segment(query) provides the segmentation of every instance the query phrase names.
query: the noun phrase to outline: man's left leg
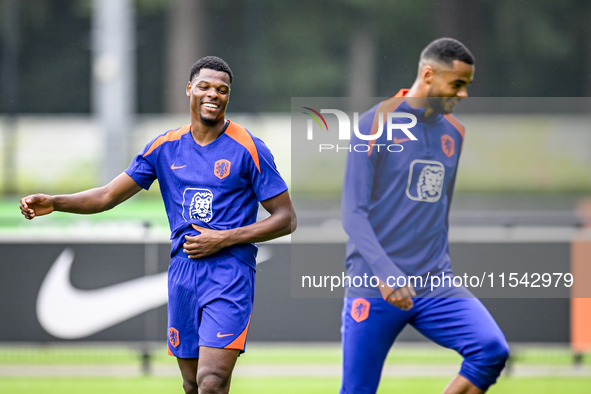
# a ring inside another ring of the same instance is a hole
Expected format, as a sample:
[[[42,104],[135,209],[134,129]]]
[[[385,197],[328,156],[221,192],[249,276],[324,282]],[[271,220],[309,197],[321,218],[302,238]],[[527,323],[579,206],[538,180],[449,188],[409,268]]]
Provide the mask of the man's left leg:
[[[231,375],[240,351],[235,349],[223,349],[201,346],[199,350],[200,354],[196,377],[199,389],[199,393],[204,394],[225,394],[229,392],[230,387]]]
[[[231,375],[240,350],[228,349],[221,349],[205,347],[199,347],[200,358],[177,358],[178,363],[183,379],[183,388],[186,394],[211,393],[228,393],[230,387]]]
[[[199,388],[199,393],[229,393],[231,376],[239,354],[244,352],[254,299],[255,274],[254,270],[232,256],[216,259],[215,264],[203,264],[203,269],[208,272],[201,277],[201,283],[198,282],[198,291],[201,308],[201,318],[199,324],[199,359],[196,376],[196,381]]]
[[[445,389],[444,394],[464,393],[469,394],[483,393],[496,381],[502,370],[509,355],[509,348],[502,332],[490,314],[477,298],[451,298],[429,299],[415,299],[416,306],[420,306],[421,310],[410,323],[421,333],[439,345],[455,350],[464,357],[460,372]]]
[[[169,354],[177,357],[183,380],[183,387],[186,393],[225,393],[229,391],[231,376],[238,355],[244,351],[254,298],[255,271],[228,253],[214,258],[193,261],[174,257],[169,270],[169,277],[177,278],[172,287],[169,278]],[[170,271],[178,268],[189,269],[189,273],[184,271]],[[171,288],[176,289],[171,298]]]

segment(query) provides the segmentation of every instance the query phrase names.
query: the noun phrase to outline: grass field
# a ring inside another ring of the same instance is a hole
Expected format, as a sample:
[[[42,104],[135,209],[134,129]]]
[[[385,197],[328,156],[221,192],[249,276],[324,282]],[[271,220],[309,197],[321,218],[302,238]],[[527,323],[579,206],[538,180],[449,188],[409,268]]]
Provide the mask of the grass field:
[[[0,346],[0,378],[0,393],[36,393],[41,392],[50,394],[87,393],[129,394],[140,393],[182,393],[181,382],[174,359],[165,355],[164,349],[158,349],[153,359],[154,376],[140,376],[139,371],[139,359],[136,351],[122,347],[83,347],[75,346]],[[235,394],[298,393],[337,393],[340,385],[340,350],[338,344],[252,344],[245,355],[239,358],[237,371],[244,369],[233,378],[231,393]],[[500,394],[525,393],[547,394],[591,392],[591,374],[578,377],[576,373],[569,376],[531,376],[505,375],[488,392]],[[433,346],[396,345],[388,357],[386,365],[390,370],[413,367],[416,374],[426,367],[446,367],[459,368],[460,357],[451,351]],[[576,372],[577,368],[572,368],[572,355],[568,348],[526,347],[517,349],[514,366],[569,368]],[[440,393],[452,376],[383,376],[378,393],[393,393],[402,390],[413,393]],[[43,368],[50,366],[60,366],[74,370],[79,365],[89,366],[91,370],[99,371],[107,366],[123,369],[135,367],[133,376],[56,376],[43,375]],[[40,376],[7,376],[6,371],[7,366],[32,371]],[[314,370],[313,374],[288,373],[283,376],[272,371],[278,367],[285,367],[289,370]],[[585,356],[580,372],[589,371],[591,357]],[[256,377],[245,374],[245,366],[257,370]],[[326,377],[317,371],[327,370]]]
[[[74,377],[70,378],[53,377],[47,378],[9,378],[0,378],[0,392],[25,394],[32,393],[59,394],[81,393],[92,394],[141,394],[151,394],[182,393],[180,378],[166,377],[95,378]],[[233,379],[231,394],[315,394],[338,393],[340,382],[339,377],[286,377],[252,378],[243,377]],[[521,394],[525,393],[546,394],[571,393],[591,393],[591,377],[568,378],[564,377],[529,377],[525,378],[507,377],[502,379],[487,392],[495,394]],[[382,379],[378,393],[384,394],[402,391],[412,393],[441,393],[449,379],[445,378],[397,378],[387,377]]]

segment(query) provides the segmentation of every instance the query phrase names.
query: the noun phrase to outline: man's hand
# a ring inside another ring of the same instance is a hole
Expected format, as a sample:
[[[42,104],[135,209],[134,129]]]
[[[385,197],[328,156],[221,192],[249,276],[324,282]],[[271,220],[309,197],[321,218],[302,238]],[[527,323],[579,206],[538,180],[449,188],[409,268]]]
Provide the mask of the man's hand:
[[[48,195],[42,194],[36,194],[25,197],[20,200],[20,209],[25,218],[31,221],[34,217],[46,215],[52,213],[54,209],[54,201],[53,197]]]
[[[414,305],[412,298],[416,296],[413,286],[410,284],[404,287],[400,287],[394,290],[386,299],[390,304],[402,310],[409,311]]]
[[[110,209],[128,199],[137,193],[142,189],[128,174],[122,173],[105,186],[84,191],[72,194],[50,196],[43,194],[36,194],[25,197],[20,200],[20,206],[21,212],[26,218],[30,220],[38,216],[46,215],[55,211],[82,214],[91,214],[101,212]]]
[[[226,243],[227,236],[226,238],[227,231],[218,231],[205,228],[192,224],[193,228],[200,232],[200,234],[196,236],[185,236],[185,241],[183,245],[183,251],[191,258],[201,258],[215,253],[227,246]]]
[[[226,230],[218,231],[205,228],[192,224],[193,228],[199,231],[201,235],[193,236],[185,236],[185,241],[183,245],[183,251],[191,258],[201,258],[215,253],[222,249],[235,244],[243,244],[260,242],[264,242],[285,235],[289,234],[294,231],[297,225],[297,218],[288,192],[286,191],[278,195],[269,199],[262,201],[261,204],[270,214],[267,218],[249,225]]]

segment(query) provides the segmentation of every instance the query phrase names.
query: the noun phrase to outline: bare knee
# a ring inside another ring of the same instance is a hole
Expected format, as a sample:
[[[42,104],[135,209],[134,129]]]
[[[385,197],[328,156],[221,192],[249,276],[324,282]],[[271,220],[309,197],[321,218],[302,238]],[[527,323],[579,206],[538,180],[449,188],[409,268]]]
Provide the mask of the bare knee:
[[[231,377],[230,373],[225,373],[221,371],[217,371],[212,369],[207,371],[199,371],[197,378],[198,385],[202,394],[221,394],[229,392],[230,377]]]
[[[183,379],[183,388],[186,394],[198,394],[198,386],[196,381],[194,380]]]

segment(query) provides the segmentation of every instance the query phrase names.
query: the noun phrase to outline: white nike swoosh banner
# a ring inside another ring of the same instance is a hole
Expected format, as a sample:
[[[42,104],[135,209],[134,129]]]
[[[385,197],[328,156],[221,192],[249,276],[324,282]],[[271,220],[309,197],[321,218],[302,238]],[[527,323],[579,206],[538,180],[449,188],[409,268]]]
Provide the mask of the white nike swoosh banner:
[[[82,290],[74,288],[70,281],[70,271],[74,256],[73,250],[67,248],[59,256],[50,269],[41,286],[37,300],[37,316],[40,324],[47,332],[56,337],[66,339],[76,339],[89,336],[132,317],[167,303],[167,272],[151,276],[147,276],[95,290]]]
[[[83,290],[75,288],[70,281],[70,272],[74,257],[74,253],[70,248],[66,248],[58,257],[47,274],[38,293],[36,310],[39,323],[48,333],[58,338],[67,339],[77,339],[89,336],[143,313],[167,303],[167,272],[146,276],[95,290]],[[257,259],[258,264],[271,258],[271,252],[268,248],[260,247]]]

